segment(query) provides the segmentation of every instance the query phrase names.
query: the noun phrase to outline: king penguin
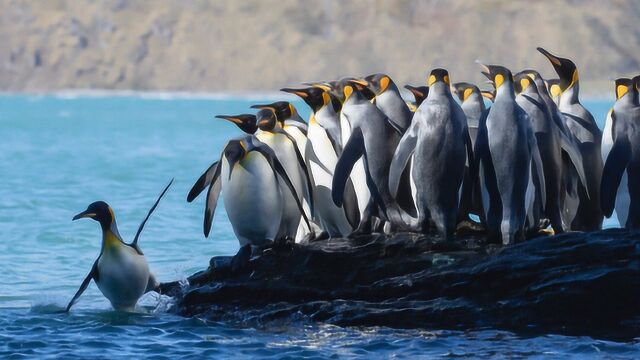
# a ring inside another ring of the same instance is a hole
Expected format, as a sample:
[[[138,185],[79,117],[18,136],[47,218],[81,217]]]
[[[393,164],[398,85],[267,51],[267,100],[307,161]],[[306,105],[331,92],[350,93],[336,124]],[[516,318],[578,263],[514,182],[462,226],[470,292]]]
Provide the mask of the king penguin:
[[[407,223],[405,215],[389,192],[388,182],[389,176],[389,167],[395,150],[400,139],[398,132],[391,124],[389,120],[370,100],[367,95],[367,83],[359,80],[348,79],[343,82],[344,101],[341,115],[349,122],[351,133],[336,166],[332,186],[332,196],[335,204],[341,206],[343,202],[345,185],[354,167],[358,161],[362,161],[364,170],[365,182],[371,196],[364,210],[361,214],[361,220],[356,233],[371,233],[374,217],[391,223],[392,227],[400,228],[405,227]],[[353,180],[357,192],[361,182]]]
[[[482,95],[478,87],[473,84],[462,82],[452,84],[453,93],[457,96],[461,103],[461,107],[465,115],[467,126],[473,149],[475,146],[480,118],[486,109]],[[467,159],[463,184],[459,213],[459,221],[470,221],[469,213],[473,213],[483,218],[481,200],[473,196],[479,196],[479,191],[471,188],[479,184],[475,180],[476,174],[472,173],[471,168],[471,164]]]
[[[286,101],[279,101],[269,104],[256,104],[251,106],[251,108],[258,109],[270,109],[276,114],[276,119],[284,130],[295,139],[300,152],[304,157],[304,153],[306,146],[308,125],[304,121],[293,104]]]
[[[237,116],[217,116],[232,122],[245,131],[247,135],[228,142],[223,150],[219,160],[213,163],[200,177],[193,186],[187,197],[187,201],[191,202],[207,188],[204,217],[204,233],[207,238],[213,223],[217,202],[222,192],[225,209],[241,248],[236,257],[251,251],[251,246],[261,246],[280,240],[281,226],[284,210],[284,192],[289,193],[290,197],[307,224],[308,220],[304,212],[296,190],[284,167],[273,150],[252,134],[257,130],[256,116],[246,114]],[[283,182],[284,186],[279,185]]]
[[[587,185],[579,184],[578,189],[579,205],[574,219],[571,225],[571,230],[594,231],[602,228],[603,215],[600,206],[600,181],[603,169],[601,150],[602,133],[598,127],[592,115],[579,101],[579,77],[577,68],[571,60],[558,57],[539,47],[538,51],[547,57],[553,66],[560,79],[559,85],[561,90],[559,109],[564,115],[567,127],[577,141],[582,155],[583,167],[590,170],[587,173]]]
[[[606,217],[611,217],[614,207],[621,227],[632,229],[640,228],[640,193],[636,185],[640,180],[640,131],[637,126],[640,122],[640,105],[638,101],[638,88],[631,79],[622,78],[615,81],[616,102],[608,115],[603,136],[602,155],[605,162],[601,186],[601,193],[602,209]]]
[[[145,224],[172,183],[172,179],[162,192],[139,227],[133,241],[129,244],[125,243],[119,233],[116,223],[115,214],[112,208],[105,201],[98,201],[89,205],[86,210],[74,216],[73,220],[84,218],[90,218],[100,223],[102,230],[102,246],[100,254],[94,263],[91,270],[66,308],[67,313],[90,284],[93,279],[102,293],[110,302],[114,309],[124,311],[133,311],[137,302],[142,295],[148,292],[157,290],[158,284],[154,276],[150,271],[146,258],[138,245],[138,240]]]
[[[503,244],[510,244],[516,241],[523,240],[527,217],[527,210],[534,197],[533,190],[540,193],[540,198],[545,200],[543,170],[535,138],[526,112],[516,103],[512,73],[506,67],[480,64],[484,70],[483,74],[493,81],[496,92],[494,103],[485,113],[481,119],[474,153],[479,164],[483,205],[490,238],[501,238]],[[536,189],[531,189],[530,177],[532,177]],[[528,224],[537,227],[538,224]]]
[[[389,185],[390,191],[393,196],[397,193],[401,175],[413,153],[413,167],[412,176],[417,187],[416,200],[418,219],[413,226],[416,231],[427,232],[430,228],[430,223],[433,222],[438,232],[447,240],[452,238],[457,222],[459,191],[464,175],[465,162],[468,156],[470,164],[474,164],[472,152],[472,146],[467,127],[466,117],[460,106],[452,97],[448,72],[443,69],[433,69],[428,79],[429,93],[414,115],[411,125],[400,141],[390,166]]]
[[[556,124],[551,118],[551,114],[530,75],[524,71],[515,75],[516,102],[522,107],[529,116],[532,128],[536,137],[538,147],[543,165],[546,194],[546,207],[544,215],[550,222],[555,233],[563,233],[564,229],[562,221],[563,164],[562,153],[566,153],[577,170],[581,183],[586,181],[579,150],[571,140]]]
[[[359,214],[356,195],[350,178],[345,189],[345,200],[343,206],[339,207],[334,204],[331,197],[332,181],[337,161],[342,151],[339,114],[335,110],[333,96],[318,87],[300,88],[302,89],[285,88],[280,90],[299,96],[311,109],[312,113],[309,120],[305,158],[311,179],[313,183],[313,192],[315,216],[315,220],[329,237],[348,236],[359,223]]]

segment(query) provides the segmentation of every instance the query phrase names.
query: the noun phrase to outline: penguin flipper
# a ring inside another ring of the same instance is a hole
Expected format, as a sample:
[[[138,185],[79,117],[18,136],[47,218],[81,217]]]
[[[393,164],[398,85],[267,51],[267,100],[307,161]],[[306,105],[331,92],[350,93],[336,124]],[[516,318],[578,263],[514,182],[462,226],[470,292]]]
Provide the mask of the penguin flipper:
[[[294,151],[296,155],[299,167],[302,171],[304,175],[307,185],[309,196],[309,207],[311,211],[312,217],[314,212],[313,197],[313,185],[311,182],[309,173],[308,168],[306,162],[304,158],[300,152],[295,138],[285,131],[283,130],[279,130],[274,129],[274,131],[286,136],[293,144]],[[306,137],[306,131],[305,134]]]
[[[364,154],[364,138],[361,129],[357,127],[353,128],[351,136],[350,136],[336,165],[332,182],[332,198],[334,203],[338,206],[342,206],[343,202],[346,183],[355,164]]]
[[[607,218],[611,217],[615,204],[616,194],[624,172],[630,160],[630,145],[627,139],[619,137],[614,144],[606,160],[602,175],[601,186],[601,208],[604,214]]]
[[[74,305],[79,298],[86,289],[92,279],[98,279],[98,259],[94,263],[90,271],[85,278],[76,293],[72,299],[68,304],[64,312],[69,312],[70,308]]]
[[[542,208],[546,210],[546,189],[545,184],[544,171],[542,161],[538,147],[534,137],[532,141],[532,168],[534,171],[532,175],[533,177],[533,182],[537,192],[537,196],[540,196]]]
[[[353,183],[351,179],[347,177],[347,180],[343,198],[344,200],[343,204],[343,208],[346,217],[349,223],[353,229],[357,228],[360,222],[360,212],[358,206],[357,197]]]
[[[213,180],[215,174],[220,163],[219,161],[216,161],[205,171],[195,183],[187,196],[187,202],[191,202],[200,195],[201,192],[210,185]]]
[[[138,240],[141,233],[147,221],[153,212],[156,208],[160,201],[174,181],[173,177],[161,193],[152,207],[151,207],[146,216],[139,226],[139,227],[133,241],[130,245],[135,248],[140,255],[143,255],[137,245]]]
[[[267,145],[254,138],[252,141],[253,149],[263,155],[269,164],[273,171],[274,175],[279,175],[288,187],[308,228],[311,228],[310,222],[303,208],[302,204],[293,184],[280,161],[278,160],[274,151]]]
[[[389,185],[390,194],[395,198],[397,195],[402,175],[410,159],[414,152],[417,141],[418,124],[416,121],[403,136],[398,145],[390,165],[389,174]]]
[[[577,172],[579,178],[585,189],[587,189],[587,181],[584,169],[582,155],[576,144],[570,139],[568,135],[560,131],[560,137],[561,147],[562,151],[566,153]],[[586,193],[588,198],[590,196],[587,190]]]
[[[211,229],[219,196],[220,195],[222,183],[220,175],[221,170],[221,166],[218,166],[215,173],[213,177],[214,178],[208,189],[206,199],[204,217],[203,225],[203,229],[205,237],[208,237]]]

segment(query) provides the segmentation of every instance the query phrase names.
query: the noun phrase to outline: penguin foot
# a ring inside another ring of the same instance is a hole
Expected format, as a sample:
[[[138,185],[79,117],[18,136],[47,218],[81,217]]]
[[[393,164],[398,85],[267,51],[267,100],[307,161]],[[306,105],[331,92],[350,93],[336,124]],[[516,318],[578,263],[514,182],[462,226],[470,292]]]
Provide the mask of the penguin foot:
[[[486,231],[482,224],[473,221],[468,219],[465,219],[458,223],[457,228],[456,226],[456,231],[458,235],[469,234],[481,233]]]
[[[249,263],[251,255],[251,245],[246,245],[241,247],[235,256],[231,260],[231,271],[234,273],[239,272],[245,268]]]
[[[295,242],[295,240],[289,236],[287,236],[274,240],[273,244],[272,249],[277,251],[282,250],[287,250],[287,251],[292,249]]]

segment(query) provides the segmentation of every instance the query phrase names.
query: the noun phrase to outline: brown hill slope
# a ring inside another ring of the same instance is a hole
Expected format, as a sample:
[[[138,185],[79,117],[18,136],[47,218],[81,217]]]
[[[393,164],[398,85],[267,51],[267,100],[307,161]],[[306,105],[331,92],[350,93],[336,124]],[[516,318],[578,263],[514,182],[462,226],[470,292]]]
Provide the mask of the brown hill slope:
[[[604,81],[620,76],[640,73],[640,2],[629,0],[513,1],[491,0],[416,1],[412,0],[342,1],[338,0],[218,1],[179,0],[111,1],[68,0],[0,0],[0,90],[31,91],[98,88],[105,89],[217,91],[270,90],[307,80],[330,79],[349,74],[359,75],[375,72],[387,72],[400,83],[422,83],[429,69],[436,66],[448,67],[453,81],[482,81],[475,59],[504,64],[515,69],[538,67],[546,76],[554,73],[545,58],[534,50],[538,45],[576,60],[584,80]]]

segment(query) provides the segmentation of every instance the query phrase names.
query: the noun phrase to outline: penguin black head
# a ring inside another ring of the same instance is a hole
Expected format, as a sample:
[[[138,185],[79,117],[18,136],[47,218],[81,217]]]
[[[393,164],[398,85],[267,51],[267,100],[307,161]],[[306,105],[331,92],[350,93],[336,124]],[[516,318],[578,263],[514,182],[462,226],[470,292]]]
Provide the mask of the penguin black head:
[[[579,77],[577,68],[575,64],[570,60],[565,58],[561,58],[554,55],[542,48],[538,46],[537,50],[541,53],[546,56],[553,66],[560,79],[559,83],[560,89],[563,93],[577,82]]]
[[[482,74],[486,76],[493,84],[497,92],[505,82],[513,83],[513,77],[511,71],[507,68],[503,66],[497,65],[487,65],[480,63],[479,64],[483,69]]]
[[[344,98],[343,103],[347,101],[354,93],[361,95],[368,100],[374,99],[375,94],[370,90],[366,81],[350,77],[340,80],[338,87],[342,89],[343,96]]]
[[[376,74],[373,74],[365,77],[364,79],[368,84],[368,88],[377,96],[383,94],[389,87],[393,82],[389,76],[385,74],[380,73]]]
[[[339,85],[340,81],[335,81],[316,82],[308,83],[304,83],[304,84],[322,89],[330,94],[332,98],[335,98],[337,102],[341,104],[344,99],[343,98],[342,88]],[[336,112],[337,110],[339,108],[336,108]],[[335,108],[335,102],[334,105]]]
[[[520,72],[515,75],[514,76],[514,87],[516,94],[518,94],[524,91],[525,91],[532,85],[533,81],[532,79],[527,73],[523,72]]]
[[[94,220],[99,222],[104,229],[109,228],[115,220],[115,215],[112,209],[106,202],[102,201],[97,201],[92,203],[88,206],[86,210],[74,216],[72,220],[77,220],[83,218],[90,218]]]
[[[639,91],[640,93],[640,75],[636,76],[632,79],[632,80],[634,84],[636,91]]]
[[[461,102],[465,102],[473,93],[480,93],[480,91],[476,85],[469,83],[464,82],[460,82],[452,85],[453,93],[458,97]]]
[[[275,114],[276,118],[279,122],[283,122],[297,114],[296,108],[290,103],[286,101],[279,101],[269,104],[256,104],[251,106],[251,108],[256,109],[271,109]]]
[[[252,114],[242,114],[238,115],[231,115],[233,116],[225,115],[217,115],[216,118],[224,119],[229,121],[237,125],[243,131],[248,134],[253,134],[257,131],[256,120],[256,116]]]
[[[630,92],[634,93],[634,82],[632,79],[626,78],[619,78],[615,80],[615,84],[616,100],[618,100],[629,93]]]
[[[258,128],[264,131],[271,131],[276,126],[277,118],[275,112],[270,108],[264,108],[259,110],[255,117],[256,117],[256,123]]]
[[[547,88],[547,90],[552,97],[553,98],[560,96],[561,92],[559,82],[561,81],[558,79],[549,79],[545,81]]]
[[[422,86],[416,87],[409,85],[405,85],[404,87],[410,91],[413,95],[415,99],[416,105],[418,108],[420,105],[426,98],[428,96],[429,88],[428,86]]]
[[[481,90],[480,92],[483,97],[493,102],[495,98],[495,90]]]
[[[330,95],[324,90],[318,87],[311,87],[307,88],[298,89],[288,88],[283,88],[279,90],[281,91],[293,94],[298,96],[311,108],[314,113],[321,109],[325,105],[330,101]]]
[[[448,71],[444,69],[440,68],[437,68],[432,70],[427,80],[427,85],[430,87],[434,84],[439,81],[444,82],[447,86],[447,88],[450,84],[450,81]]]

